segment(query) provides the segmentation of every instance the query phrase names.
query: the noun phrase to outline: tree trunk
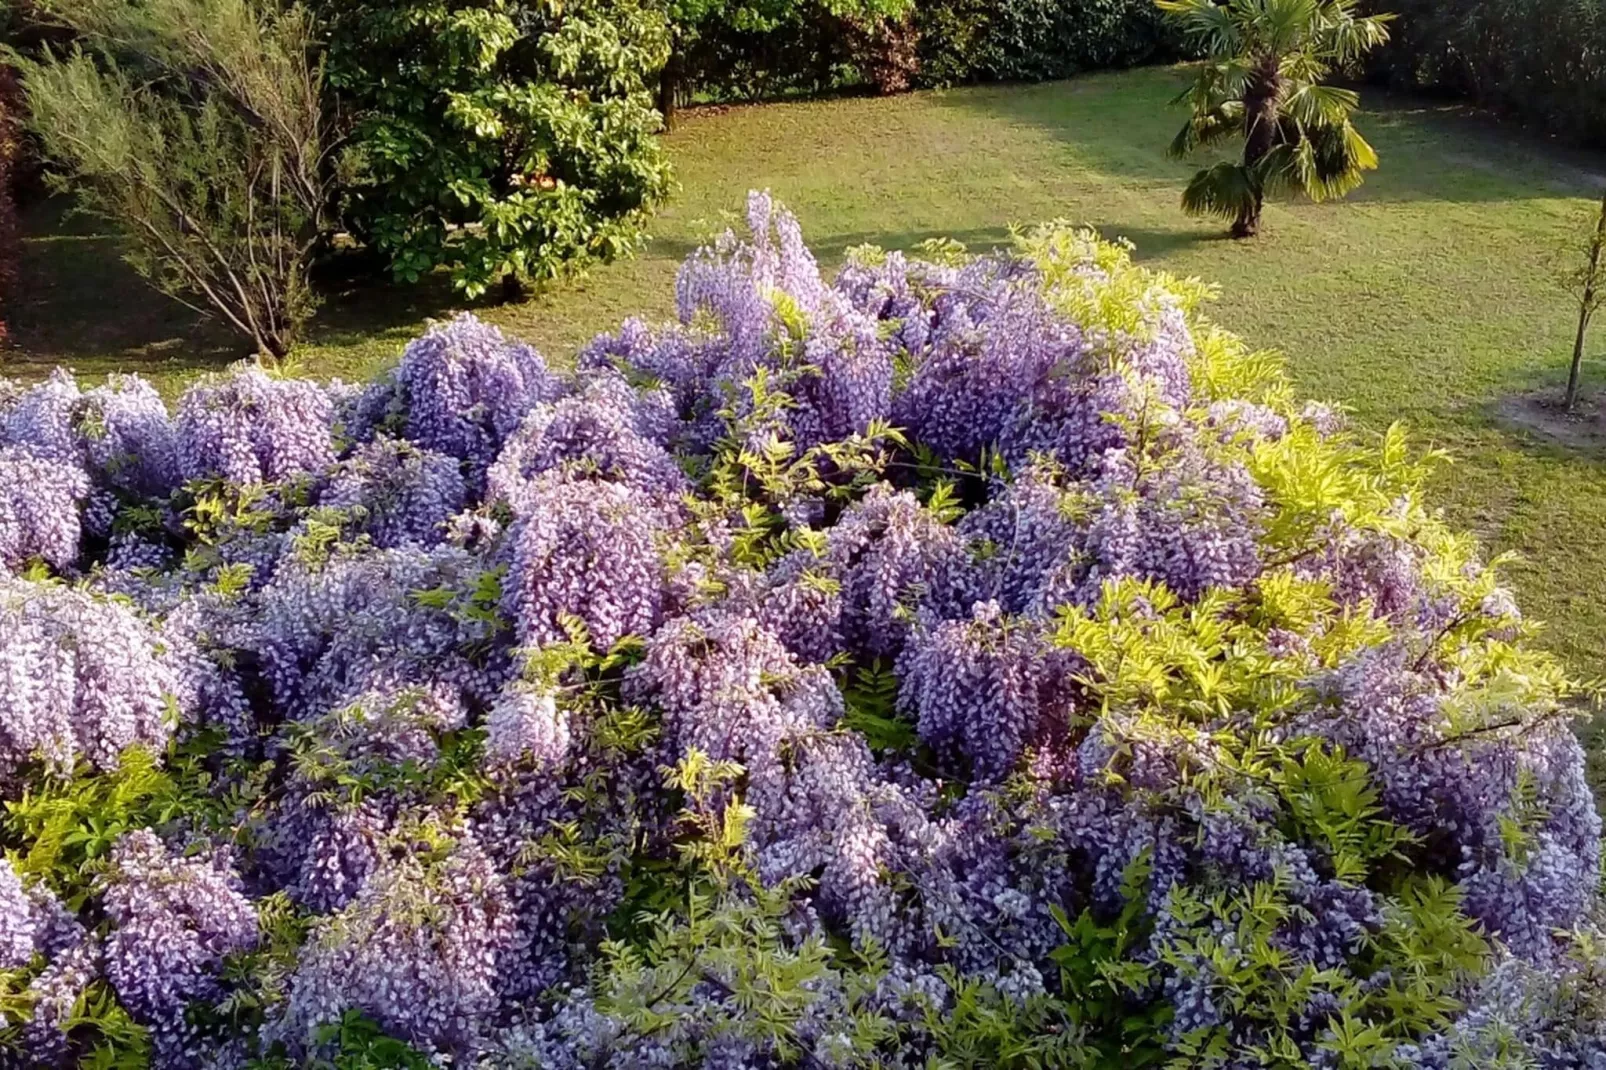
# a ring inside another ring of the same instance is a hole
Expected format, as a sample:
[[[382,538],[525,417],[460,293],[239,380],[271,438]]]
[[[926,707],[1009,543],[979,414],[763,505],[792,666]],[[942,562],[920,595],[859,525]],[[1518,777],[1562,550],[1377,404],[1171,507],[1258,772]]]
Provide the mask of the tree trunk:
[[[1263,196],[1257,191],[1254,195],[1252,205],[1242,208],[1231,229],[1231,236],[1236,239],[1244,239],[1253,237],[1258,234],[1261,213],[1263,206]]]
[[[657,97],[658,109],[662,115],[665,130],[670,130],[674,126],[680,89],[680,77],[678,57],[672,53],[661,72]]]
[[[1587,329],[1591,317],[1587,305],[1582,305],[1576,333],[1564,402],[1565,408],[1569,411],[1573,410],[1577,403],[1580,390],[1581,368]]]
[[[1580,312],[1564,401],[1565,408],[1570,411],[1576,406],[1580,390],[1581,367],[1587,330],[1597,303],[1603,252],[1606,247],[1606,193],[1603,193],[1597,224],[1590,246],[1580,302]]]
[[[282,363],[289,355],[291,347],[287,338],[279,332],[271,331],[259,334],[256,339],[257,347],[257,363],[261,365],[261,359],[264,355],[270,358],[275,365]]]
[[[1245,143],[1243,163],[1247,178],[1253,189],[1251,202],[1242,207],[1232,226],[1233,238],[1249,238],[1258,233],[1264,201],[1262,183],[1257,173],[1258,166],[1277,144],[1278,124],[1283,87],[1276,57],[1270,57],[1259,63],[1250,76],[1245,92]]]

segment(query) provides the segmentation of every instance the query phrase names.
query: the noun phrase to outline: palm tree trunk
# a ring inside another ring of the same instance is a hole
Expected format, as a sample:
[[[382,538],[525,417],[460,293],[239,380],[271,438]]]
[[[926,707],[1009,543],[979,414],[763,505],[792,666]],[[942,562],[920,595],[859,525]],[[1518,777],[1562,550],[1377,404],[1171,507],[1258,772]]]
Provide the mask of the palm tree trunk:
[[[1253,194],[1252,203],[1241,208],[1231,230],[1232,237],[1236,239],[1247,239],[1257,235],[1263,206],[1263,194],[1257,189]]]
[[[1257,167],[1276,145],[1283,85],[1276,57],[1268,57],[1255,67],[1245,91],[1245,144],[1243,162],[1245,171],[1253,190],[1251,201],[1243,206],[1231,229],[1234,238],[1252,237],[1258,232],[1263,205],[1263,189]]]

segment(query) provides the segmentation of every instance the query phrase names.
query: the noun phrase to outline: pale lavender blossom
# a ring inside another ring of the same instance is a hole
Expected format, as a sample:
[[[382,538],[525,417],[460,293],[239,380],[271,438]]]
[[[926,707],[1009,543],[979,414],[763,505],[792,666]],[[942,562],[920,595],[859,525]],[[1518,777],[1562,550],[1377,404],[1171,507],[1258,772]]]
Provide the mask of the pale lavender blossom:
[[[66,772],[82,761],[103,770],[115,767],[124,749],[137,744],[161,752],[173,732],[181,684],[171,665],[164,659],[159,636],[126,605],[67,588],[0,578],[0,781],[8,780],[35,759],[54,771]]]
[[[105,909],[112,928],[105,946],[106,976],[124,1007],[152,1029],[159,1063],[182,1066],[198,1039],[184,1014],[191,1001],[215,999],[224,993],[221,974],[225,958],[253,949],[260,938],[255,905],[244,894],[230,861],[223,855],[189,858],[174,854],[153,832],[144,830],[127,833],[112,849],[110,869],[101,879]]]
[[[313,382],[275,378],[259,368],[242,364],[223,376],[215,376],[191,386],[180,400],[176,428],[180,463],[185,479],[217,478],[244,485],[279,481],[301,475],[319,473],[334,461],[332,434],[334,412],[326,393]]]

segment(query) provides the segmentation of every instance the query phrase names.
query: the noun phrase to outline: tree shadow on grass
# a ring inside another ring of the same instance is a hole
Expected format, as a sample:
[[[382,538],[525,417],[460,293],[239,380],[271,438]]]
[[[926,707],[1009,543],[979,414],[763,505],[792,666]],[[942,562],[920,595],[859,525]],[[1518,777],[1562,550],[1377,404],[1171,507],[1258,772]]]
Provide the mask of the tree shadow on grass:
[[[884,230],[837,233],[824,232],[805,223],[804,229],[810,251],[823,266],[840,265],[849,250],[862,246],[875,246],[887,251],[913,252],[923,241],[948,239],[960,242],[973,251],[985,251],[1010,244],[1010,233],[1006,226],[977,227],[966,230]],[[647,251],[648,256],[680,264],[705,243],[690,238],[654,238]],[[746,238],[744,228],[736,226],[737,237]]]
[[[1606,155],[1566,147],[1466,105],[1389,92],[1376,86],[1357,86],[1363,105],[1356,124],[1379,152],[1381,165],[1349,199],[1372,203],[1434,201],[1471,203],[1569,196],[1597,196],[1606,179]],[[1031,86],[983,86],[949,91],[939,97],[942,106],[985,115],[998,122],[1028,125],[1064,143],[1081,165],[1141,186],[1168,186],[1180,191],[1194,170],[1232,153],[1202,154],[1183,162],[1166,157],[1166,148],[1186,118],[1185,108],[1171,101],[1190,79],[1190,65],[1094,74]]]
[[[844,234],[809,232],[811,249],[828,275],[844,261],[849,250],[866,245],[918,255],[918,247],[928,241],[951,240],[961,243],[971,253],[984,253],[1011,247],[1013,239],[1009,226],[992,226],[958,230],[950,229],[863,231]],[[1137,260],[1163,257],[1172,252],[1199,244],[1230,240],[1224,229],[1218,233],[1184,228],[1159,228],[1131,225],[1109,217],[1079,218],[1069,206],[1064,218],[1075,226],[1089,226],[1107,240],[1124,239],[1133,244]],[[650,255],[680,262],[697,250],[698,242],[660,238],[652,244]]]
[[[93,377],[111,371],[139,372],[157,378],[219,367],[249,354],[249,346],[216,322],[155,291],[123,261],[116,238],[87,217],[69,215],[64,201],[52,200],[33,203],[22,213],[19,270],[16,286],[6,308],[11,350],[0,355],[0,373],[33,379],[59,364]]]
[[[848,250],[857,245],[872,244],[890,250],[914,251],[922,242],[947,238],[958,241],[972,252],[980,253],[1011,247],[1013,239],[1008,227],[999,226],[952,232],[939,230],[863,233],[844,235],[826,235],[813,246],[823,263],[838,263]],[[1089,226],[1105,239],[1123,238],[1134,244],[1137,258],[1158,257],[1204,241],[1225,240],[1225,234],[1214,235],[1169,228],[1161,229],[1131,225],[1109,218],[1082,219],[1069,208],[1065,217],[1073,226]]]
[[[482,311],[493,303],[489,300],[470,301],[454,290],[446,272],[436,272],[413,284],[394,282],[382,269],[359,257],[344,257],[320,266],[313,279],[322,303],[305,332],[302,344],[319,352],[317,374],[321,377],[336,375],[348,378],[366,378],[395,356],[433,320],[447,319],[464,310]]]
[[[33,203],[22,213],[19,275],[13,298],[6,305],[9,348],[0,352],[0,375],[28,380],[42,377],[59,364],[91,379],[112,372],[138,373],[165,388],[252,355],[251,345],[214,316],[203,315],[158,292],[122,259],[118,238],[100,222],[71,212],[67,201],[58,198]],[[337,262],[318,271],[313,279],[322,303],[307,329],[304,343],[322,351],[363,344],[365,355],[395,340],[398,348],[429,318],[441,318],[468,305],[441,274],[412,287],[362,273],[355,262]],[[360,361],[348,367],[319,360],[318,375],[369,371]]]

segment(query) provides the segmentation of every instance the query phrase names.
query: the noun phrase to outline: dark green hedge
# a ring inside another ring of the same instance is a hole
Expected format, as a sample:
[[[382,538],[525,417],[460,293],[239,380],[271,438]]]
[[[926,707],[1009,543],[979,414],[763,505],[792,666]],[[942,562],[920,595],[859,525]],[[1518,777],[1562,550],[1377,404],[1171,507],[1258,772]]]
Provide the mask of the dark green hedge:
[[[1397,12],[1390,45],[1376,54],[1375,74],[1396,88],[1445,92],[1506,113],[1548,133],[1585,144],[1606,147],[1606,0],[1382,0],[1378,8]]]
[[[920,32],[921,81],[926,84],[953,84],[976,81],[1031,81],[1059,78],[1090,70],[1121,68],[1178,56],[1178,43],[1151,0],[939,0],[918,5],[914,23]]]
[[[1151,0],[922,0],[902,23],[867,25],[833,15],[823,5],[805,7],[794,21],[767,34],[724,30],[704,35],[688,58],[697,92],[710,99],[755,99],[863,86],[883,91],[987,81],[1034,81],[1064,77],[1090,70],[1120,68],[1179,57],[1180,46]]]

